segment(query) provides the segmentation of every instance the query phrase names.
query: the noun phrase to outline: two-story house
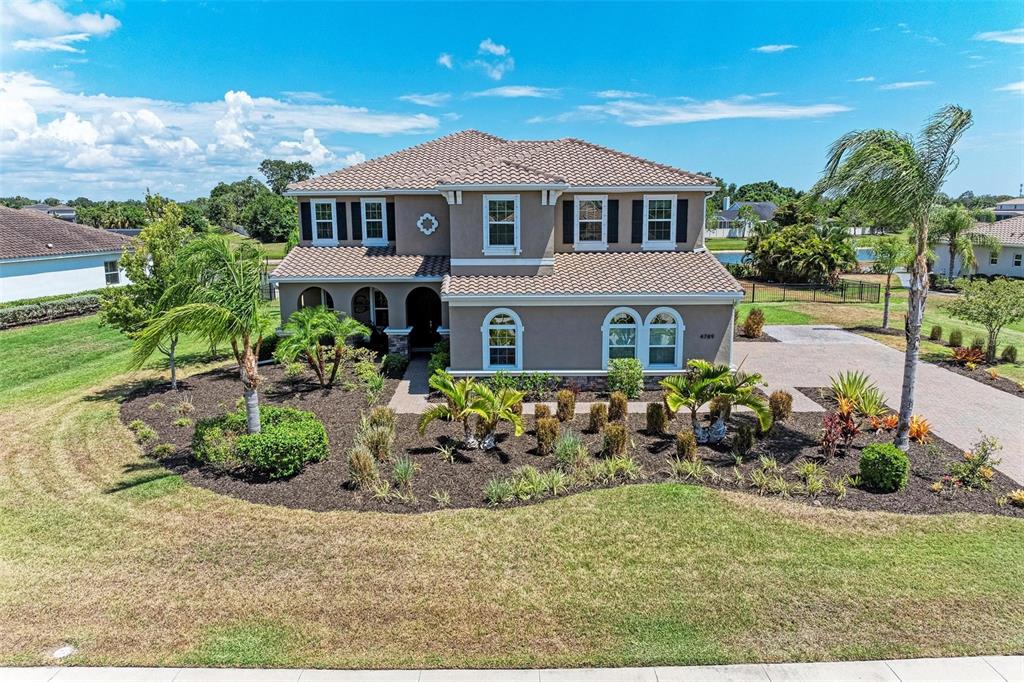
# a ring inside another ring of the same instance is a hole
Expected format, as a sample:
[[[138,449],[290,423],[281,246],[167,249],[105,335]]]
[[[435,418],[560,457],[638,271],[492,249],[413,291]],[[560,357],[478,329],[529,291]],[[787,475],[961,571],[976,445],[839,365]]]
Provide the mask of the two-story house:
[[[464,131],[289,186],[287,194],[298,199],[302,241],[271,274],[279,288],[283,318],[302,306],[323,304],[352,315],[387,336],[391,353],[428,348],[441,336],[450,337],[452,374],[540,371],[580,377],[603,375],[611,358],[634,357],[653,375],[681,372],[691,357],[730,363],[734,306],[742,297],[741,287],[703,245],[705,198],[716,189],[713,179],[575,139],[514,142],[476,131]]]

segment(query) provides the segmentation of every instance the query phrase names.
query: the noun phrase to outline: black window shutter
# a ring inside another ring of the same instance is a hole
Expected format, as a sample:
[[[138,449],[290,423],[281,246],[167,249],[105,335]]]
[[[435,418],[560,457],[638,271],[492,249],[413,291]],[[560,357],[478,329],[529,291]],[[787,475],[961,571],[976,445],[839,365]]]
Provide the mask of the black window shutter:
[[[348,239],[347,232],[347,216],[345,210],[345,202],[336,202],[336,206],[337,236],[339,241],[344,241]]]
[[[313,237],[312,230],[311,209],[309,201],[299,202],[300,216],[300,223],[301,227],[300,234],[301,240],[306,241],[312,241]]]
[[[362,241],[361,207],[359,200],[350,202],[352,222],[352,240]]]
[[[676,243],[683,243],[687,241],[688,221],[688,199],[677,199],[676,222]]]
[[[632,230],[631,239],[632,243],[643,243],[643,199],[635,199],[632,203]]]
[[[574,209],[575,199],[563,198],[563,204],[562,229],[563,231],[562,240],[564,244],[570,244],[574,243]]]
[[[607,201],[607,210],[608,214],[607,221],[607,239],[608,243],[613,244],[618,243],[619,203],[618,199],[612,199]]]
[[[389,202],[386,204],[387,218],[387,238],[389,242],[396,242],[396,229],[395,214],[394,210],[395,204],[394,202]]]

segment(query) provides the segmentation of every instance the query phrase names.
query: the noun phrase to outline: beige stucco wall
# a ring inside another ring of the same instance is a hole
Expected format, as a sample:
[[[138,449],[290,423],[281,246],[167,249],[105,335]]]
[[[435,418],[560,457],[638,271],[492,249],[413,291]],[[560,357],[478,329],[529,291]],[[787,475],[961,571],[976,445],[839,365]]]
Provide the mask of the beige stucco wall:
[[[603,355],[603,334],[601,328],[605,317],[616,305],[572,306],[508,306],[520,316],[523,326],[523,370],[601,370]],[[685,327],[683,342],[683,362],[697,357],[723,363],[729,362],[732,342],[730,326],[733,318],[733,306],[728,304],[671,306],[682,316]],[[484,318],[496,306],[478,307],[452,306],[450,310],[452,362],[452,370],[481,370],[483,365],[481,328]],[[641,323],[655,306],[629,306],[639,314]]]
[[[643,199],[644,193],[606,193],[607,199],[617,199],[619,203],[618,242],[609,242],[608,251],[641,251],[641,244],[632,244],[632,201]],[[676,247],[680,250],[691,250],[703,243],[702,235],[703,229],[705,196],[703,192],[652,192],[652,194],[670,194],[679,199],[688,199],[688,217],[687,242]],[[562,239],[563,233],[562,229],[563,203],[567,201],[573,201],[576,194],[566,193],[561,196],[555,208],[554,223],[554,251],[559,252],[570,252],[574,250],[574,244],[565,244]],[[673,225],[673,240],[676,227]],[[592,196],[598,193],[585,193]]]
[[[303,290],[312,286],[318,286],[326,290],[332,297],[335,310],[351,314],[353,297],[360,288],[372,286],[382,291],[388,300],[390,326],[396,328],[404,328],[406,324],[406,299],[410,291],[418,287],[427,287],[440,294],[441,281],[428,281],[420,283],[411,282],[345,283],[330,282],[326,283],[307,282],[295,283],[280,283],[278,291],[280,300],[282,324],[297,308],[298,299]],[[442,323],[448,327],[447,303],[442,302]]]
[[[506,192],[496,189],[488,194],[520,194],[520,242],[521,252],[518,257],[528,259],[551,258],[553,251],[554,206],[541,206],[541,195],[540,191]],[[487,258],[483,252],[483,192],[463,192],[463,204],[450,206],[451,226],[451,255],[453,259],[476,259]],[[453,266],[452,274],[496,274],[492,266]],[[537,265],[513,269],[510,274],[530,275],[539,273]],[[509,258],[514,256],[500,256],[500,258]]]
[[[396,233],[396,252],[400,254],[435,255],[449,255],[451,240],[449,206],[441,195],[400,195],[395,197]],[[425,235],[417,228],[416,221],[426,213],[431,213],[438,221],[438,227],[431,235]]]

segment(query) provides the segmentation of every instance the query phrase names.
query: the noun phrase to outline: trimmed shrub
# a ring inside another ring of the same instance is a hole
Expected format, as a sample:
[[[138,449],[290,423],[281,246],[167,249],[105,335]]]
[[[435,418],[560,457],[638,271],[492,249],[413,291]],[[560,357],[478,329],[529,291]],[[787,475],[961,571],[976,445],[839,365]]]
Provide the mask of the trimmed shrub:
[[[369,488],[379,477],[376,461],[368,449],[361,445],[356,445],[348,452],[348,461],[349,477],[354,487],[361,489]]]
[[[236,447],[239,458],[254,470],[271,478],[281,478],[297,474],[307,461],[321,461],[328,456],[328,437],[323,425],[312,412],[280,407],[265,407],[260,409],[262,424],[261,433],[240,435],[237,439]]]
[[[743,325],[743,335],[749,338],[760,338],[763,334],[763,330],[765,323],[765,319],[763,311],[757,307],[751,309],[746,318]]]
[[[665,409],[663,403],[651,403],[647,405],[646,416],[646,429],[649,434],[663,434],[666,429],[668,421]]]
[[[986,343],[984,338],[981,335],[972,337],[970,348],[974,350],[983,351],[985,350]]]
[[[439,368],[441,370],[446,370],[450,364],[450,344],[448,340],[443,340],[436,343],[433,348],[427,367],[428,376],[433,376]]]
[[[590,408],[588,430],[594,433],[599,433],[607,425],[609,414],[608,405],[604,403],[593,403]]]
[[[741,456],[748,454],[753,447],[755,442],[755,436],[754,429],[750,426],[742,423],[733,436],[732,441],[732,448],[734,453]]]
[[[638,398],[643,389],[643,367],[639,360],[632,358],[619,358],[609,361],[607,380],[607,387],[610,392],[622,392],[629,398]]]
[[[769,404],[773,417],[773,421],[786,421],[792,414],[792,405],[793,397],[788,391],[777,390],[772,393],[769,398]]]
[[[628,410],[628,398],[624,393],[616,391],[611,393],[609,397],[608,412],[608,421],[613,422],[625,420]]]
[[[610,423],[604,428],[602,443],[602,450],[606,457],[619,457],[625,455],[629,444],[629,433],[625,425],[616,423]]]
[[[950,332],[948,339],[949,346],[954,347],[961,347],[963,344],[963,336],[962,331],[958,329],[955,329]]]
[[[551,411],[549,405],[542,403],[536,403],[534,409],[534,415],[535,421],[539,422],[542,419],[547,418],[551,416]]]
[[[84,295],[67,298],[0,308],[0,329],[22,325],[38,323],[63,318],[94,313],[99,309],[99,297],[95,295]]]
[[[683,431],[676,434],[676,458],[682,460],[694,460],[698,459],[696,439],[692,431]]]
[[[400,378],[404,373],[410,362],[409,357],[404,354],[392,354],[388,353],[382,358],[381,367],[381,371],[386,377],[393,378]]]
[[[930,332],[929,336],[930,340],[935,341],[940,341],[942,337],[943,330],[941,326],[937,324],[932,326]]]
[[[859,468],[862,483],[866,488],[880,492],[894,492],[902,489],[906,486],[909,475],[909,460],[906,454],[891,443],[873,443],[864,448],[861,454]]]
[[[556,397],[557,406],[556,413],[558,420],[561,422],[569,421],[573,419],[575,412],[575,408],[576,396],[574,392],[568,389],[562,389],[557,392]]]
[[[557,419],[549,416],[537,420],[536,427],[537,449],[538,454],[544,456],[552,454],[556,441],[558,440],[560,427]]]
[[[1007,345],[1003,350],[1000,357],[1001,361],[1005,363],[1017,363],[1018,357],[1018,351],[1016,345]]]

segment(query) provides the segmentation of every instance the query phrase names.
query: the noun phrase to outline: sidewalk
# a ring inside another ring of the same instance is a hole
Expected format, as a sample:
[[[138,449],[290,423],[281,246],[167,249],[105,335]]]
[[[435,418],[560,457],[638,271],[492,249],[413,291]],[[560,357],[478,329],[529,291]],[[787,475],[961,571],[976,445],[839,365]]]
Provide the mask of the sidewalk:
[[[885,682],[1024,682],[1024,656],[945,658],[878,661],[637,668],[601,669],[504,670],[342,671],[325,670],[160,668],[0,668],[0,682],[249,682],[461,682],[727,682],[844,682],[848,681]]]

